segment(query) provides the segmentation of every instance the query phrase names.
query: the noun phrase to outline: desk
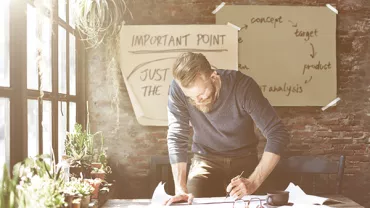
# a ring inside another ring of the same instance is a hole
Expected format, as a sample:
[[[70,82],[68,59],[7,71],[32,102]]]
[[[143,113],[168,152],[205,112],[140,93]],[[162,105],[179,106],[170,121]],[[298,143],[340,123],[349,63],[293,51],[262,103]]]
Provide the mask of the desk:
[[[150,199],[110,199],[101,207],[104,208],[114,208],[133,207],[131,208],[145,207],[149,205],[150,203]],[[344,203],[328,205],[329,206],[335,208],[345,208],[343,207],[350,208],[363,208],[363,206],[362,206],[348,198],[340,195],[332,195],[328,196],[324,196],[335,200],[343,201],[342,202]]]

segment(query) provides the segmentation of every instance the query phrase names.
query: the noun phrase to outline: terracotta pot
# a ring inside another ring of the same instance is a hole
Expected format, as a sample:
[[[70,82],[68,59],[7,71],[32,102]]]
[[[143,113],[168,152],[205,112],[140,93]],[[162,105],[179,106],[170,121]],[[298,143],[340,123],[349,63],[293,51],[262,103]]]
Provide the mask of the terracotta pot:
[[[77,178],[80,178],[81,173],[83,173],[83,168],[81,167],[75,166],[71,166],[70,168],[70,172],[71,176],[73,176]]]
[[[83,170],[83,177],[86,178],[91,178],[90,172],[91,174],[92,168],[90,167],[84,167]]]
[[[81,200],[81,208],[88,208],[89,207],[90,199],[90,195],[86,196],[83,196]]]
[[[91,199],[96,199],[98,198],[101,182],[101,180],[97,180],[87,179],[85,181],[89,183],[94,189],[94,190],[91,194]]]
[[[65,202],[67,203],[67,207],[70,208],[72,207],[72,202],[75,197],[76,196],[67,194],[63,197],[65,197]]]
[[[106,173],[92,172],[91,171],[91,176],[93,179],[98,178],[102,179],[103,181],[105,178]]]
[[[91,163],[91,167],[94,168],[100,169],[102,167],[102,163]]]
[[[81,204],[76,202],[75,201],[72,205],[72,208],[81,208]]]
[[[81,197],[75,197],[73,201],[72,202],[72,208],[80,208],[81,206]]]

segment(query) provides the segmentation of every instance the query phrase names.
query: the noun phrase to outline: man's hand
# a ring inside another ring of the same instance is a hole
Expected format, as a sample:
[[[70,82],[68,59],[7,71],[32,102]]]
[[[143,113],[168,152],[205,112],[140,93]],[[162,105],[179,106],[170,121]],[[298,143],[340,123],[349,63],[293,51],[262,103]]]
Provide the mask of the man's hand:
[[[167,206],[168,206],[172,204],[172,203],[181,202],[187,202],[188,204],[192,204],[193,200],[193,198],[194,198],[192,194],[188,194],[185,193],[181,194],[180,194],[173,196],[163,204]]]
[[[245,196],[253,194],[258,188],[261,185],[256,183],[256,182],[246,178],[237,178],[237,177],[232,179],[230,184],[227,187],[226,191],[229,192],[230,192],[230,196],[235,198],[236,199],[240,199]]]

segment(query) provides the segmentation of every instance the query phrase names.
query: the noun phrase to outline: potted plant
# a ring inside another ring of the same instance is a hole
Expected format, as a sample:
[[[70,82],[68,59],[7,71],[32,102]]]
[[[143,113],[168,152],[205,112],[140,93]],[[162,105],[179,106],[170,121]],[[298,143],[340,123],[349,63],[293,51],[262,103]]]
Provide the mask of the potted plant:
[[[104,138],[102,134],[101,133],[100,146],[99,148],[95,148],[94,154],[94,158],[93,156],[95,162],[90,166],[92,167],[91,176],[93,178],[98,178],[105,179],[106,175],[111,173],[112,172],[110,167],[108,164],[107,149],[108,148],[104,147]],[[93,143],[96,144],[98,144],[98,142]]]
[[[13,178],[11,178],[10,174],[9,174],[7,165],[5,164],[4,163],[2,177],[0,180],[0,207],[14,208],[20,206],[18,205],[23,205],[23,207],[26,207],[28,203],[17,190],[16,187],[19,179],[18,175],[13,175]],[[19,203],[23,201],[23,204]]]
[[[84,179],[84,181],[85,181],[91,185],[94,189],[92,193],[91,194],[91,198],[93,199],[97,199],[99,194],[101,183],[102,185],[103,180],[99,178],[94,178],[96,179]]]
[[[48,207],[62,207],[66,205],[63,194],[62,189],[64,182],[60,177],[61,169],[57,169],[54,165],[50,166],[46,163],[44,159],[50,157],[47,155],[35,156],[37,157],[28,158],[14,166],[13,177],[18,178],[16,188],[17,201],[15,207],[41,207],[39,208]],[[52,163],[54,162],[52,159]]]
[[[94,187],[92,186],[87,182],[83,180],[79,180],[79,183],[77,187],[77,192],[82,196],[81,201],[81,208],[88,208],[90,201],[91,195],[94,190]]]
[[[93,187],[91,186],[80,178],[71,177],[70,180],[71,181],[66,182],[63,191],[64,193],[69,207],[72,207],[73,205],[73,200],[77,199],[75,198],[80,198],[81,201],[85,198],[83,202],[85,203],[87,200],[87,207],[90,200],[90,197],[89,197],[93,190]]]
[[[92,172],[91,173],[91,177],[94,178],[92,179],[99,178],[103,180],[104,180],[106,176],[106,172],[101,168],[100,169],[96,168],[93,168]]]
[[[93,141],[95,134],[90,134],[90,132],[82,129],[81,124],[76,123],[73,133],[67,132],[67,138],[65,141],[65,154],[69,157],[70,161],[70,173],[76,177],[80,177],[81,172],[85,177],[89,177],[88,175],[90,172],[90,165],[92,161],[93,153]]]

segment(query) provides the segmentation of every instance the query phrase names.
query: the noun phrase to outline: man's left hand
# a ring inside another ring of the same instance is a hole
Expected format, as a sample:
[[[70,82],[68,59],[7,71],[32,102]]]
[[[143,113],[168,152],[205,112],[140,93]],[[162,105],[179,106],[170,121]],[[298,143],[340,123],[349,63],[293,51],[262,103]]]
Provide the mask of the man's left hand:
[[[259,185],[254,181],[250,179],[244,178],[234,178],[230,181],[232,182],[227,186],[226,192],[230,192],[230,196],[236,199],[240,199],[245,196],[248,195],[252,194],[258,189]]]

